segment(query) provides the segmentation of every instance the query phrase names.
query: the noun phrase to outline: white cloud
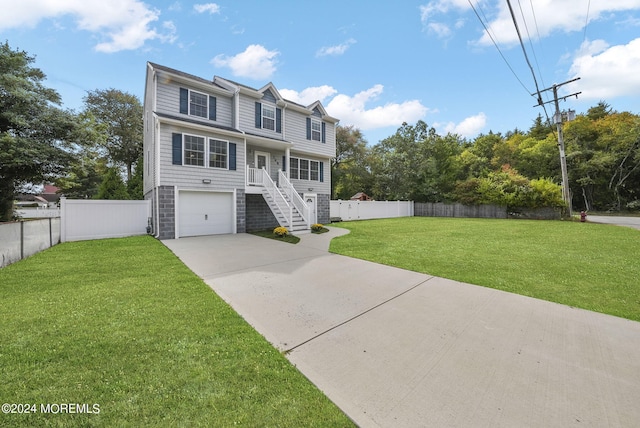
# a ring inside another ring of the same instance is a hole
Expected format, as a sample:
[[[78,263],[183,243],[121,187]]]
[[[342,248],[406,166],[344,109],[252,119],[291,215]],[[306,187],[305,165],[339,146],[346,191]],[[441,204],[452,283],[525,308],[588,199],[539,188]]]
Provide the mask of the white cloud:
[[[557,31],[568,32],[582,31],[587,21],[587,6],[581,2],[578,6],[574,0],[546,0],[537,2],[532,6],[521,8],[527,23],[536,23],[536,34],[543,38]],[[517,34],[506,2],[500,2],[496,18],[488,24],[495,35],[500,44],[514,44],[518,42]],[[591,0],[588,10],[588,18],[589,22],[597,21],[611,13],[637,9],[640,7],[640,0],[618,0],[614,1],[604,0]],[[494,44],[485,32],[476,43],[488,46]],[[521,14],[516,12],[517,19],[522,32],[524,26]]]
[[[333,55],[334,56],[341,55],[345,53],[348,48],[352,45],[356,43],[356,39],[351,38],[341,44],[334,46],[327,47],[323,47],[316,52],[317,57]]]
[[[485,113],[481,112],[479,114],[465,118],[464,120],[457,124],[450,122],[445,124],[435,123],[434,127],[447,133],[456,134],[465,137],[472,137],[476,136],[485,128],[487,119]]]
[[[103,40],[94,47],[97,51],[109,53],[140,48],[149,40],[171,41],[175,39],[171,34],[159,33],[151,24],[159,19],[160,11],[152,8],[138,0],[115,0],[109,1],[95,0],[22,0],[3,9],[0,19],[0,30],[9,28],[34,27],[43,20],[70,15],[76,19],[77,28],[94,33]]]
[[[233,75],[236,76],[245,77],[257,80],[270,78],[276,70],[276,58],[280,53],[275,50],[271,51],[260,45],[249,45],[243,52],[231,57],[222,54],[218,55],[212,59],[211,63],[218,67],[226,67],[230,68]]]
[[[286,99],[306,106],[311,104],[316,101],[324,102],[325,99],[337,93],[337,90],[330,86],[326,85],[315,87],[309,87],[300,92],[289,89],[283,89],[279,90],[280,94]]]
[[[379,106],[367,109],[366,105],[376,99],[383,91],[383,85],[377,84],[371,88],[351,96],[340,94],[337,95],[325,106],[329,114],[340,119],[343,124],[353,125],[362,130],[367,130],[387,127],[390,126],[398,126],[405,122],[409,123],[414,122],[423,117],[427,113],[428,108],[424,106],[417,100],[411,100],[400,103],[389,103]]]
[[[610,46],[602,40],[584,43],[573,61],[569,72],[572,77],[581,77],[580,81],[566,86],[568,93],[582,91],[581,97],[592,99],[610,99],[614,97],[628,95],[636,96],[640,94],[640,38],[636,38],[625,45]]]
[[[452,32],[449,26],[443,23],[437,22],[432,22],[428,24],[427,23],[427,27],[429,31],[429,32],[434,33],[436,34],[438,38],[445,38],[449,37],[452,33]]]
[[[220,13],[220,7],[218,4],[214,3],[208,3],[206,4],[195,4],[194,6],[194,10],[199,13],[203,13],[207,12],[210,14],[216,14]]]
[[[640,0],[590,0],[588,9],[586,2],[576,2],[576,0],[539,0],[530,4],[526,1],[520,8],[512,1],[521,32],[524,28],[523,15],[530,29],[535,25],[535,35],[543,38],[557,31],[567,32],[582,31],[587,21],[587,8],[589,22],[596,21],[605,17],[609,17],[611,13],[640,9]],[[456,19],[453,15],[462,13],[474,15],[474,19],[480,29],[482,27],[475,17],[468,0],[432,0],[419,7],[420,17],[424,30],[435,33],[438,37],[451,36],[446,30],[459,29],[460,25],[459,21],[453,25]],[[490,22],[485,22],[500,45],[512,45],[518,42],[517,35],[507,3],[503,0],[486,0],[472,2],[483,18],[488,17]],[[491,38],[483,31],[482,35],[476,42],[479,46],[493,46]]]

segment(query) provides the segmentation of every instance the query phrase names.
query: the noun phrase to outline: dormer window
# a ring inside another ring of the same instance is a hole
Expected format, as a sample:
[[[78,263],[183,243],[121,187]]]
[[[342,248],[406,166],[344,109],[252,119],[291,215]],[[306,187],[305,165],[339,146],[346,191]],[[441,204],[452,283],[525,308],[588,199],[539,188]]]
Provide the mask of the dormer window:
[[[318,120],[312,119],[311,122],[311,139],[317,141],[321,141],[321,122]]]
[[[275,130],[276,114],[274,107],[263,103],[262,108],[262,125],[263,129]]]
[[[282,109],[276,107],[272,104],[263,103],[257,101],[255,104],[255,127],[259,129],[263,129],[276,132],[277,133],[282,133]]]

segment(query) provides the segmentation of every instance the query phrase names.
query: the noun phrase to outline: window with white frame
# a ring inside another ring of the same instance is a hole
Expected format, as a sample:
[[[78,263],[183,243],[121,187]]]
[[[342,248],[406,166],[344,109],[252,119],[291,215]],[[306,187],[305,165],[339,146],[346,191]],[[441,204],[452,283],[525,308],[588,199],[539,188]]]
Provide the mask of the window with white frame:
[[[193,91],[190,91],[189,106],[189,114],[195,116],[207,118],[208,116],[208,96],[205,94]]]
[[[275,120],[276,118],[275,107],[266,104],[262,104],[262,125],[263,129],[275,130]]]
[[[309,160],[305,159],[300,159],[299,161],[300,165],[299,174],[299,179],[304,180],[308,180],[309,178]]]
[[[319,181],[319,162],[315,161],[310,161],[309,164],[309,169],[310,167],[309,174],[309,179],[313,181]]]
[[[290,157],[290,162],[289,175],[291,179],[295,179],[316,181],[320,181],[320,176],[319,172],[320,168],[320,162],[312,160],[306,159]]]
[[[184,165],[200,166],[204,166],[205,144],[205,138],[197,136],[189,135],[184,135]]]
[[[227,169],[228,161],[228,142],[220,140],[210,139],[209,142],[209,167]]]
[[[318,120],[312,119],[311,122],[311,139],[317,141],[321,141],[321,122]]]
[[[294,179],[298,179],[299,175],[299,162],[297,158],[290,158],[290,163],[289,174],[290,178]]]

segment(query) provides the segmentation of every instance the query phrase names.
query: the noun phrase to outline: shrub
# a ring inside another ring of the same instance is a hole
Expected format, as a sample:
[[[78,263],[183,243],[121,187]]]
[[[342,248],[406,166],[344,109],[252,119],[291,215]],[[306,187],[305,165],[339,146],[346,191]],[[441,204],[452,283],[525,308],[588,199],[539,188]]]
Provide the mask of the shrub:
[[[273,232],[276,236],[280,237],[284,237],[288,235],[289,233],[286,227],[280,226],[278,227],[276,227]]]
[[[311,225],[311,230],[317,232],[321,231],[321,230],[325,227],[321,224],[316,223]]]

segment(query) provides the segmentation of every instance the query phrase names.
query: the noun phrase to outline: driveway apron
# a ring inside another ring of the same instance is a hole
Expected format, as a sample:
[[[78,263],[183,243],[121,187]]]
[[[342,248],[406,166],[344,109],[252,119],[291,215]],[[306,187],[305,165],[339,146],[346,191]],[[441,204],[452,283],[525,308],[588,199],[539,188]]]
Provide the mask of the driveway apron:
[[[292,245],[247,234],[209,236],[162,241],[193,271],[291,361],[360,427],[559,427],[574,426],[640,427],[640,323],[478,286],[467,284],[328,253],[329,240],[347,231],[331,227],[331,232],[323,235],[303,234],[300,244]]]

